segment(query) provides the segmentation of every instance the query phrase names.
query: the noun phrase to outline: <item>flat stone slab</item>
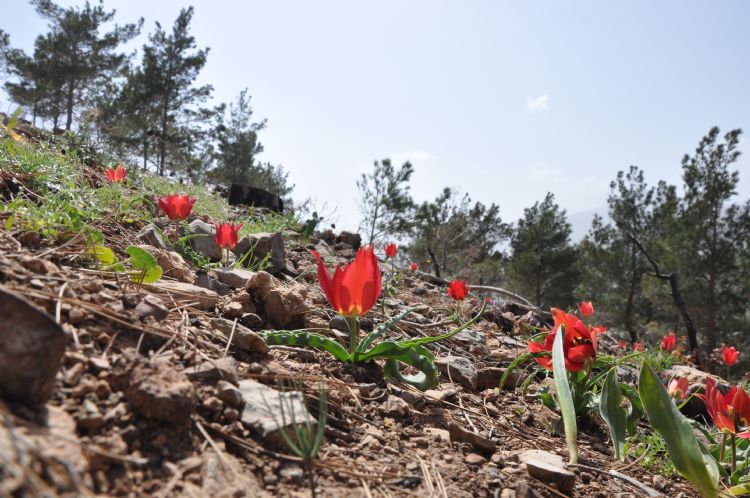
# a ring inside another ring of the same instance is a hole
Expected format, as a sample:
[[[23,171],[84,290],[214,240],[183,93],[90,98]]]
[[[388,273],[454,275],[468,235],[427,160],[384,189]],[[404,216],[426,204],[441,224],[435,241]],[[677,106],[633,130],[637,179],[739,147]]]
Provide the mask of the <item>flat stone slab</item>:
[[[145,287],[160,293],[170,294],[178,304],[195,303],[194,307],[204,310],[212,310],[218,304],[219,296],[216,292],[208,289],[191,284],[175,281],[159,281]]]
[[[519,454],[519,461],[526,466],[527,471],[530,476],[548,484],[554,484],[562,492],[566,494],[571,494],[575,485],[575,473],[566,468],[562,457],[545,451],[537,450],[527,450]]]

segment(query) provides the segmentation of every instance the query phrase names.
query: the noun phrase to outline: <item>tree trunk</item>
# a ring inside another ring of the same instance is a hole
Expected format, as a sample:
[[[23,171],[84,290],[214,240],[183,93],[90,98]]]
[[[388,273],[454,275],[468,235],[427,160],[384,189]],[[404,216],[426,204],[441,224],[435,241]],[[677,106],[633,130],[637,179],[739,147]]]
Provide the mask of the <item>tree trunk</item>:
[[[431,259],[434,272],[436,277],[441,278],[440,270],[440,266],[435,255],[434,251],[431,249],[427,249],[429,255]]]
[[[638,339],[637,334],[634,327],[633,320],[634,298],[638,281],[636,270],[637,265],[636,248],[635,244],[631,243],[631,278],[624,316],[624,323],[632,342],[636,342]]]
[[[713,350],[717,344],[717,330],[716,309],[717,305],[716,292],[716,277],[713,270],[709,276],[708,288],[706,332],[707,346],[709,351]]]
[[[73,112],[74,101],[75,87],[75,82],[72,80],[68,82],[66,96],[66,131],[71,131]]]
[[[679,288],[678,277],[676,273],[673,273],[668,276],[674,305],[680,314],[687,331],[689,346],[691,353],[699,349],[698,346],[697,331],[689,314],[680,290]]]
[[[665,280],[669,282],[674,306],[678,311],[684,323],[688,336],[689,348],[693,357],[699,360],[700,352],[697,337],[697,331],[689,314],[684,300],[680,291],[677,273],[672,273],[666,274],[661,272],[658,264],[651,256],[637,238],[632,234],[627,235],[645,257],[654,269],[654,273],[649,273],[660,280]]]
[[[148,132],[144,130],[143,141],[143,170],[147,172],[148,150]]]

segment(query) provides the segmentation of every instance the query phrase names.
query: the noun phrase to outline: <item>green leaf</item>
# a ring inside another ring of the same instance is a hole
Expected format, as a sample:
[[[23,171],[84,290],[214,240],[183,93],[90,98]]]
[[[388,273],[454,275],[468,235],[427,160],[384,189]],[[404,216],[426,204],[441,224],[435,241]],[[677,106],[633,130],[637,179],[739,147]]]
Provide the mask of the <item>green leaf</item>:
[[[440,335],[431,337],[427,337],[409,340],[401,341],[400,344],[405,347],[420,346],[426,344],[443,340],[451,337],[459,333],[478,321],[485,312],[487,304],[483,303],[482,307],[474,317],[461,326],[447,333]]]
[[[131,258],[131,264],[135,269],[147,270],[157,266],[157,262],[153,255],[152,255],[147,251],[136,246],[131,245],[125,251]]]
[[[565,327],[560,325],[553,344],[552,353],[553,370],[558,402],[561,410],[565,430],[566,442],[570,457],[570,464],[578,464],[577,440],[577,429],[575,408],[569,384],[568,385],[567,372],[565,367],[563,343],[564,345]]]
[[[394,378],[403,382],[411,385],[422,391],[436,387],[439,383],[438,377],[439,373],[437,369],[434,365],[431,353],[428,356],[424,354],[427,350],[421,347],[413,347],[403,351],[396,356],[386,359],[384,367],[384,375],[388,378]],[[420,371],[418,374],[401,374],[399,366],[399,362],[410,366]]]
[[[407,308],[407,309],[387,321],[383,323],[365,337],[360,343],[357,348],[357,352],[363,352],[370,347],[373,341],[389,328],[401,320],[408,314],[412,312],[415,308]]]
[[[629,385],[622,383],[620,386],[621,392],[630,402],[630,406],[627,410],[627,433],[632,436],[637,433],[637,425],[642,416],[643,416],[644,410],[643,404],[636,389]]]
[[[269,345],[280,345],[297,346],[301,345],[328,352],[330,354],[340,361],[348,363],[351,359],[349,352],[337,342],[327,337],[302,330],[296,331],[289,331],[283,330],[279,331],[271,330],[258,331],[258,335]]]
[[[145,270],[141,283],[150,284],[156,282],[161,278],[163,271],[161,266],[157,265],[156,266]]]
[[[668,394],[663,384],[657,377],[649,363],[644,360],[639,377],[639,393],[649,420],[654,429],[662,436],[666,444],[669,455],[676,469],[687,479],[699,489],[704,498],[711,498],[719,496],[719,473],[716,462],[700,444],[692,431],[689,421],[677,409]]]
[[[621,460],[625,459],[624,449],[626,433],[627,417],[626,411],[622,406],[622,395],[615,368],[612,368],[605,379],[600,398],[599,407],[599,411],[602,418],[608,426],[613,444],[616,459]]]
[[[750,494],[750,483],[743,483],[729,488],[728,492],[733,496],[741,496],[745,495]]]
[[[12,228],[14,222],[14,218],[15,218],[13,214],[11,214],[7,219],[5,223],[5,229],[6,231],[10,231]]]
[[[92,254],[101,264],[106,265],[112,265],[116,263],[117,259],[113,251],[109,248],[105,246],[99,245],[95,245],[89,250]]]

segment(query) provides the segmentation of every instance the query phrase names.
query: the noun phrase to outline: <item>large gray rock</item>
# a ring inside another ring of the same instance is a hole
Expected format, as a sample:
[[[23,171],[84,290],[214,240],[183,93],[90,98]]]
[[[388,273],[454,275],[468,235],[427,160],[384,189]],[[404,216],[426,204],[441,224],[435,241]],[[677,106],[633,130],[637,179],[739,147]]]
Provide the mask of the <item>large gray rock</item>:
[[[244,264],[248,265],[254,261],[260,261],[270,254],[270,267],[266,269],[269,273],[274,274],[281,272],[286,266],[286,254],[282,236],[280,232],[272,233],[262,232],[251,234],[242,238],[238,243],[234,251],[237,259],[242,258],[246,253],[252,249],[251,255],[246,259]]]
[[[188,225],[190,234],[199,236],[191,239],[190,242],[192,249],[211,261],[219,261],[223,258],[221,249],[217,244],[215,239],[216,235],[216,230],[214,226],[199,219],[195,219]]]
[[[282,393],[251,379],[239,381],[239,388],[245,401],[244,408],[241,417],[242,423],[249,427],[264,439],[277,437],[282,423],[281,417],[282,403],[280,398],[284,398],[283,405],[287,427],[293,418],[297,424],[311,417],[308,412],[301,393],[297,392]]]
[[[140,230],[136,236],[137,240],[161,250],[169,250],[169,245],[157,230],[154,224],[149,224]]]
[[[24,299],[14,294],[0,290],[0,316],[4,322],[0,329],[0,398],[20,402],[31,406],[42,405],[51,397],[55,387],[55,378],[60,367],[67,340],[66,334],[50,315],[34,306]]]

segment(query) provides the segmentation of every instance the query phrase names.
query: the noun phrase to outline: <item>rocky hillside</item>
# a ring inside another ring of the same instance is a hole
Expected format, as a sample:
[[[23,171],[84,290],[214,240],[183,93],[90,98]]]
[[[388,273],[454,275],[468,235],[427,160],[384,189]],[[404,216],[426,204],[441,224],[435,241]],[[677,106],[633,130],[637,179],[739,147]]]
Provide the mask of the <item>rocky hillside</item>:
[[[226,210],[222,219],[197,209],[180,226],[154,210],[143,216],[99,214],[95,226],[105,242],[97,242],[65,229],[53,235],[20,222],[20,215],[7,208],[10,198],[52,195],[7,157],[0,165],[7,209],[0,216],[0,402],[0,496],[152,496],[156,497],[249,496],[310,496],[309,480],[300,458],[294,455],[280,430],[282,411],[318,420],[322,391],[327,399],[324,440],[311,469],[317,496],[583,497],[696,496],[696,491],[670,470],[663,451],[647,449],[649,429],[641,425],[643,447],[621,463],[612,459],[612,444],[602,420],[590,415],[579,421],[579,466],[566,466],[567,453],[556,413],[542,405],[534,395],[551,381],[543,375],[531,377],[527,391],[516,387],[531,371],[531,364],[520,365],[500,390],[499,383],[508,365],[527,350],[527,337],[551,324],[550,315],[494,292],[474,292],[461,306],[466,321],[489,296],[492,304],[475,324],[451,338],[429,345],[440,373],[438,386],[424,392],[384,377],[382,360],[360,364],[342,363],[325,352],[300,346],[267,346],[259,331],[305,329],[347,343],[348,325],[331,308],[318,283],[313,249],[331,266],[351,262],[361,241],[355,234],[318,233],[306,238],[289,227],[271,227],[267,213],[248,217],[246,209]],[[435,336],[455,329],[455,302],[446,293],[445,283],[417,270],[397,268],[393,287],[359,323],[366,333],[411,306],[415,310],[384,333],[389,340]],[[152,255],[164,273],[153,283],[133,283],[126,273],[115,271],[96,247],[107,247],[118,261],[127,262],[134,246]],[[239,259],[252,248],[252,257],[234,269],[218,263],[224,256],[214,240],[215,223],[234,220],[255,223],[251,232],[241,238],[231,259]],[[102,171],[71,161],[93,189],[108,185]],[[617,347],[604,336],[599,348],[614,353]],[[149,203],[135,204],[128,209],[150,211]],[[185,241],[185,223],[191,234],[208,234]],[[282,386],[295,385],[295,393],[283,392]]]

